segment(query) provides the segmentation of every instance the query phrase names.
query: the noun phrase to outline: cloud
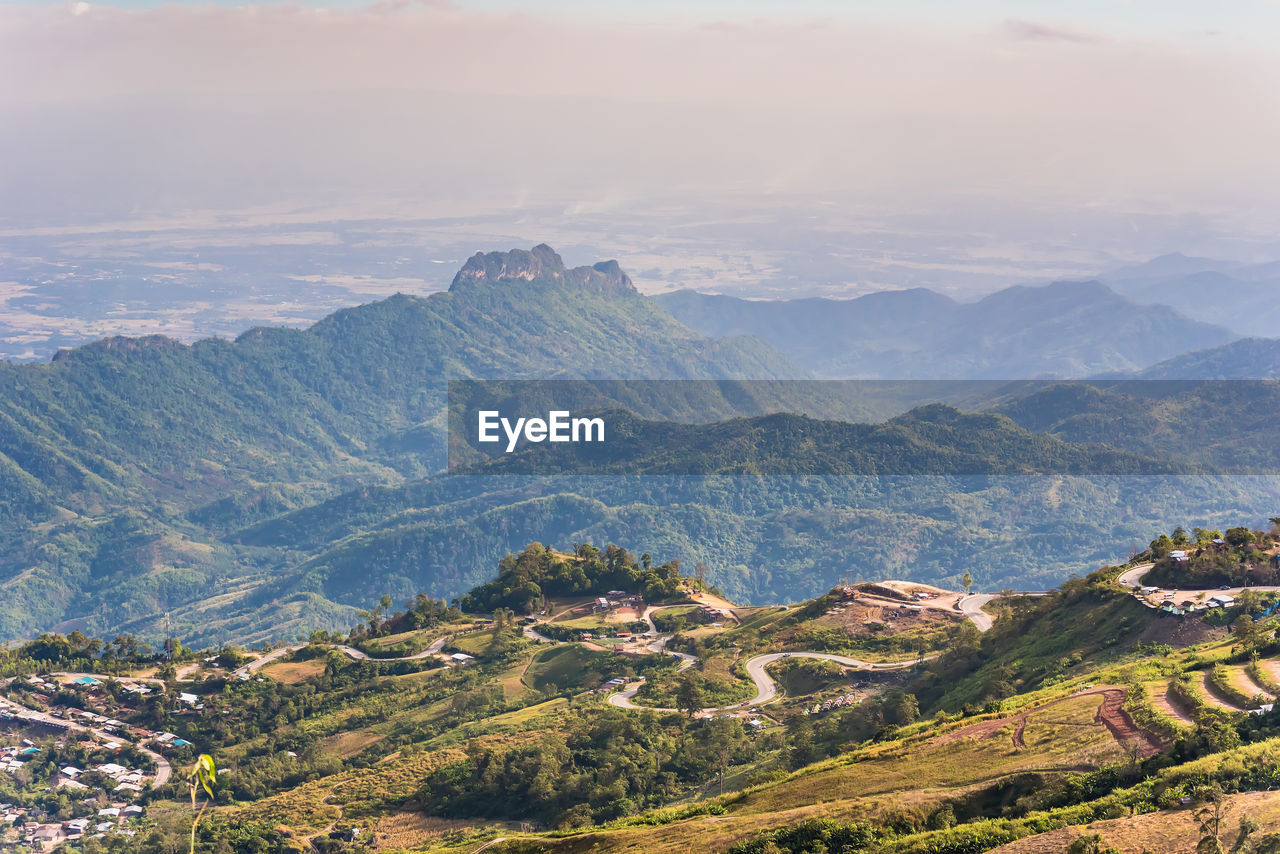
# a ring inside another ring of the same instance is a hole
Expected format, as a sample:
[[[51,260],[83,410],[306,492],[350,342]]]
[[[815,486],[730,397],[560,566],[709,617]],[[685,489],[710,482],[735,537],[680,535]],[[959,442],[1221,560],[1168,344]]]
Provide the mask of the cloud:
[[[1100,32],[1075,25],[1011,18],[1003,21],[1002,28],[1006,34],[1016,40],[1033,41],[1083,43],[1096,43],[1106,40],[1106,36]]]
[[[1275,199],[1274,141],[1280,134],[1276,56],[1191,42],[1131,41],[1065,25],[1015,20],[973,31],[871,22],[762,18],[712,26],[693,21],[622,22],[460,8],[450,3],[385,1],[371,7],[329,10],[282,3],[242,7],[172,4],[135,12],[94,4],[91,15],[68,15],[66,7],[0,7],[0,78],[15,84],[0,88],[0,161],[23,167],[0,171],[0,206],[47,205],[198,206],[294,195],[404,193],[473,204],[477,199],[606,198],[616,206],[639,193],[843,192],[880,194],[926,206],[951,192],[999,193],[1013,201],[1064,194],[1076,199]]]

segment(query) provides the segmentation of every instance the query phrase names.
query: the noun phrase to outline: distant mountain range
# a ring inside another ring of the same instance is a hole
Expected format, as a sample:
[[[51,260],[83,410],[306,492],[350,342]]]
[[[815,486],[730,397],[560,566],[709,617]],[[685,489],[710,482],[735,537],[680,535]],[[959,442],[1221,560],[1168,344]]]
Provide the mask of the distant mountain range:
[[[400,296],[334,314],[309,329],[254,329],[236,338],[185,345],[163,338],[109,339],[60,354],[51,363],[0,365],[0,637],[22,637],[47,629],[178,634],[205,643],[296,637],[317,626],[341,626],[381,594],[455,596],[484,579],[498,558],[531,542],[630,542],[663,556],[708,561],[714,581],[742,600],[798,598],[820,592],[855,567],[861,576],[950,580],[970,569],[992,586],[1044,586],[1113,554],[1106,550],[1167,522],[1273,514],[1280,487],[1222,481],[1157,478],[951,477],[948,462],[978,460],[988,473],[1107,471],[1099,462],[1149,460],[1157,471],[1176,471],[1197,448],[1161,438],[1182,429],[1213,462],[1244,452],[1265,463],[1279,401],[1269,389],[1220,398],[1184,396],[1169,404],[1116,387],[1004,389],[967,407],[999,406],[1007,418],[925,408],[887,425],[819,424],[808,448],[784,449],[781,437],[795,434],[789,417],[733,422],[772,409],[854,421],[881,421],[797,384],[753,397],[732,384],[710,384],[696,395],[643,395],[612,399],[645,419],[727,421],[688,431],[681,455],[731,461],[732,442],[754,442],[788,477],[662,478],[663,459],[648,460],[649,477],[454,477],[442,475],[446,378],[557,378],[786,379],[822,375],[948,378],[1070,376],[1142,369],[1150,376],[1276,370],[1280,343],[1244,340],[1167,308],[1138,305],[1095,282],[1012,289],[968,305],[922,290],[852,299],[760,303],[688,293],[646,299],[614,262],[569,269],[549,247],[474,255],[458,273],[449,291],[423,299]],[[868,469],[918,477],[806,478],[828,441],[893,465]],[[872,410],[901,414],[932,391],[886,391]],[[1104,432],[1122,414],[1134,428],[1126,438]]]
[[[1236,337],[1226,329],[1181,315],[1167,306],[1137,304],[1098,282],[1061,282],[1042,287],[1013,286],[972,303],[961,303],[926,289],[877,293],[851,300],[821,299],[758,301],[681,291],[656,297],[679,321],[709,336],[755,335],[820,376],[833,378],[910,379],[1006,379],[1045,377],[1080,378],[1100,373],[1135,371],[1185,352],[1219,346]]]
[[[1237,335],[1274,338],[1280,334],[1280,262],[1251,264],[1191,257],[1176,253],[1159,257],[1141,265],[1121,269],[1103,275],[1102,279],[1117,292],[1137,302],[1170,306],[1186,315],[1229,329]]]

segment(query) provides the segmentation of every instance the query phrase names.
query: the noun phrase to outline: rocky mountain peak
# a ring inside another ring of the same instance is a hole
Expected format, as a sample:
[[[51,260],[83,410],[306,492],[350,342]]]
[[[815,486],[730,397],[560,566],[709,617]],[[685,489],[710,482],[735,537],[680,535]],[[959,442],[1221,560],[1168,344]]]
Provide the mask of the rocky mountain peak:
[[[632,282],[615,260],[603,261],[593,265],[567,269],[558,253],[547,244],[540,244],[529,250],[515,249],[504,252],[475,253],[455,275],[450,291],[477,283],[565,283],[607,295],[623,295],[636,292]]]

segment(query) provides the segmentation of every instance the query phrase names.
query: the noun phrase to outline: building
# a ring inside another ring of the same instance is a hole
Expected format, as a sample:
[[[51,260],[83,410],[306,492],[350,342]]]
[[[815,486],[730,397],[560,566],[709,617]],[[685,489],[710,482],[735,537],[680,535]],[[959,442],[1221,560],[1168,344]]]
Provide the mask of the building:
[[[30,841],[38,845],[52,847],[63,839],[63,831],[60,825],[42,825],[31,834]]]

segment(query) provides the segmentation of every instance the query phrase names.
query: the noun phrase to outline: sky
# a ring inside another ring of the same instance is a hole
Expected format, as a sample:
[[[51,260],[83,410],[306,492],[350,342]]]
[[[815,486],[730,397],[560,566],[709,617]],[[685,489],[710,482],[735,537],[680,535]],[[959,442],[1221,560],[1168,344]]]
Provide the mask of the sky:
[[[461,213],[547,202],[606,208],[694,198],[725,200],[814,195],[881,205],[887,213],[977,196],[1011,214],[1026,205],[1206,213],[1264,230],[1280,219],[1280,2],[1225,0],[1221,2],[864,2],[729,0],[622,2],[478,0],[274,2],[0,2],[0,222],[11,225],[52,225],[102,217],[266,205],[415,199]]]

